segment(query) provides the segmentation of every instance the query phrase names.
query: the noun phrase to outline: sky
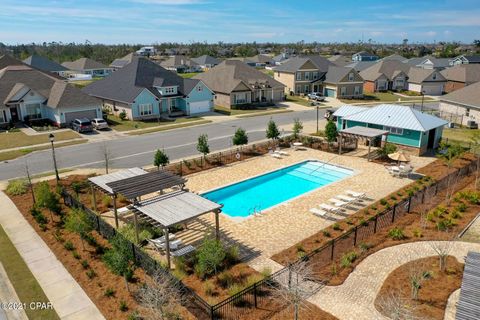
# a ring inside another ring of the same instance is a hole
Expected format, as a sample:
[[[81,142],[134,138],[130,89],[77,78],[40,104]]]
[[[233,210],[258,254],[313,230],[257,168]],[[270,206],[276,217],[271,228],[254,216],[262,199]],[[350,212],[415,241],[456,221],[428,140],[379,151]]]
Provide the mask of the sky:
[[[121,43],[138,44],[152,44],[166,42],[180,42],[184,43],[199,42],[278,42],[282,43],[302,41],[309,42],[346,42],[371,41],[379,43],[399,43],[406,38],[411,43],[422,42],[457,41],[470,44],[475,39],[480,39],[480,0],[403,0],[399,1],[355,0],[328,1],[324,0],[124,0],[0,0],[0,42],[8,44],[53,42],[85,42],[113,44]]]

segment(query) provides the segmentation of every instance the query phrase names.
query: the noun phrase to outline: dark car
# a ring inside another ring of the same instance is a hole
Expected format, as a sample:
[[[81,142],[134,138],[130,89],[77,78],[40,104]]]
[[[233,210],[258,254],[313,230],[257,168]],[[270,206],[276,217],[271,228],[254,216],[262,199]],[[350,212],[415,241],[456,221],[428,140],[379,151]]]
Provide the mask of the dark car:
[[[80,133],[88,132],[92,132],[93,130],[92,122],[88,119],[86,118],[82,118],[80,119],[75,119],[72,123],[72,129]]]

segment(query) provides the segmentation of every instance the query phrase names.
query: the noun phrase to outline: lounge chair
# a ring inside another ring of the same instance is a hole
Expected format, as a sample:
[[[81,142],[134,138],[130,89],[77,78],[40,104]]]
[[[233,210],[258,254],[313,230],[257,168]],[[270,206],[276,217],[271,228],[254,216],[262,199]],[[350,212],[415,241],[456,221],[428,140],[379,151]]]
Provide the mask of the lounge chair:
[[[164,243],[166,240],[165,236],[161,236],[161,237],[153,239],[150,239],[151,242],[156,242],[154,243],[160,244]],[[171,240],[175,240],[175,234],[173,234],[169,233],[169,238],[170,242]]]
[[[284,151],[282,151],[278,146],[275,151],[275,153],[282,155],[288,155],[288,153]]]
[[[281,155],[277,153],[271,153],[271,156],[277,159],[282,159]]]
[[[337,207],[322,203],[322,204],[319,205],[320,208],[326,210],[328,212],[332,212],[337,213],[341,212],[341,209],[338,207]]]
[[[350,196],[342,195],[337,195],[336,198],[342,201],[353,203],[355,203],[359,200],[358,199]]]
[[[357,192],[349,190],[346,190],[345,193],[352,197],[359,199],[366,198],[366,193],[362,192]]]
[[[351,203],[349,202],[348,202],[336,199],[337,198],[332,198],[328,200],[329,202],[334,203],[332,204],[336,207],[345,207],[349,205]]]
[[[121,216],[126,214],[130,212],[129,208],[127,207],[129,206],[127,206],[117,209],[117,214]]]
[[[175,250],[182,245],[182,242],[179,238],[178,240],[174,240],[169,242],[170,251],[171,250]],[[155,247],[156,248],[162,250],[166,250],[166,242],[160,243],[159,243],[149,240],[149,242],[153,244]]]
[[[196,248],[195,247],[191,245],[188,245],[174,251],[171,251],[171,255],[175,257],[179,257],[187,254],[192,252],[196,250]]]
[[[325,218],[326,217],[328,216],[328,212],[324,210],[316,208],[312,208],[311,210],[310,208],[310,213],[311,211],[314,215]]]

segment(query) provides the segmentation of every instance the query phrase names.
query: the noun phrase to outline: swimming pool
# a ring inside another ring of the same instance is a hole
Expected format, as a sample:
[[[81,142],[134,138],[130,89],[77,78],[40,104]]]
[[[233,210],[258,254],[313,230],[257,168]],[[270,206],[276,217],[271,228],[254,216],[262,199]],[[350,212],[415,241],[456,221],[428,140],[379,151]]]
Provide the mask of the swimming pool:
[[[299,163],[233,184],[207,192],[201,195],[208,199],[223,205],[222,211],[229,216],[234,217],[247,217],[254,212],[262,211],[288,200],[352,175],[353,171],[349,169],[325,163],[320,161],[310,160]]]

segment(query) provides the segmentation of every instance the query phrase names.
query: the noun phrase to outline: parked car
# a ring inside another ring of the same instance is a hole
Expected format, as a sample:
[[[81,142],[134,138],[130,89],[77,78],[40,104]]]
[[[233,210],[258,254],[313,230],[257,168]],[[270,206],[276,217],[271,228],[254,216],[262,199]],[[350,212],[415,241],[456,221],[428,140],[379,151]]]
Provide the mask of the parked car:
[[[97,118],[93,118],[91,122],[92,122],[93,128],[98,129],[96,130],[108,129],[109,127],[107,121],[103,120],[105,119]]]
[[[318,92],[311,92],[313,93],[309,93],[308,96],[309,99],[319,101],[325,101],[325,96],[322,94]]]
[[[80,119],[75,119],[72,123],[72,129],[80,133],[88,132],[92,132],[93,130],[92,122],[88,119],[86,118],[82,118]]]

